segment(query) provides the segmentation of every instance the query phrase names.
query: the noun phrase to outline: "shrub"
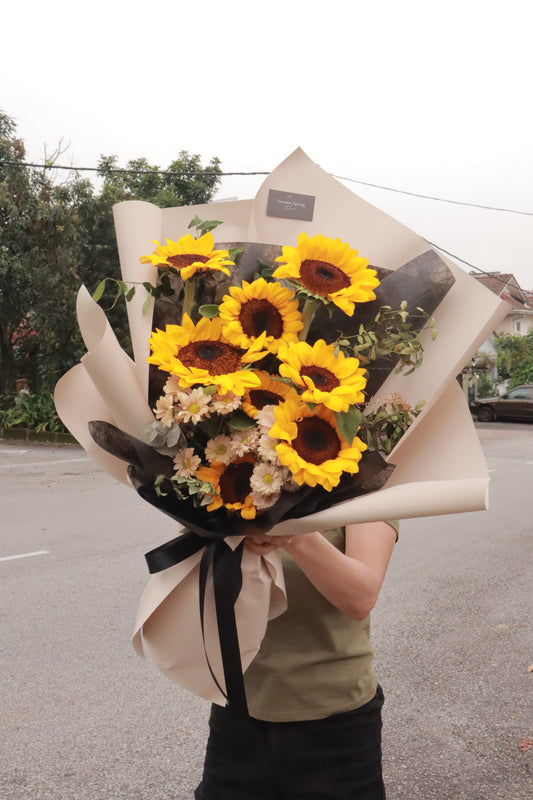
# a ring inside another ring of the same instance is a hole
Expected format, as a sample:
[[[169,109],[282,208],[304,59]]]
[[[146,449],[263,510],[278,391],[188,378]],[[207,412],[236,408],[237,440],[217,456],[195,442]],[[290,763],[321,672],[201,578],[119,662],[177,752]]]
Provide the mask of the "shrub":
[[[479,377],[477,381],[476,388],[476,397],[488,397],[495,394],[495,387],[493,383],[489,377],[487,373],[482,373]]]
[[[11,428],[24,428],[33,430],[37,432],[46,431],[56,433],[67,432],[58,415],[55,407],[52,393],[31,394],[27,392],[23,392],[14,398],[2,397],[0,404],[0,427]]]

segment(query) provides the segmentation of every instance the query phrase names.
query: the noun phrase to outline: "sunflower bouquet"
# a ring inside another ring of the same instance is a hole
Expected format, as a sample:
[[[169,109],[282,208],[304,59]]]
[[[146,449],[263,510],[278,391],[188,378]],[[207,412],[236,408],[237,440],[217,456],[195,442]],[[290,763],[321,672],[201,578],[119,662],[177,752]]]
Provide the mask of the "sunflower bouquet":
[[[138,436],[167,460],[162,469],[147,482],[145,464],[141,477],[132,469],[132,480],[142,495],[194,530],[209,536],[271,529],[276,522],[376,488],[375,477],[379,473],[382,484],[392,470],[381,457],[376,428],[384,430],[396,419],[396,441],[420,412],[421,404],[401,418],[382,404],[370,427],[365,425],[367,375],[378,357],[389,359],[389,371],[397,358],[410,371],[421,363],[421,351],[413,324],[427,321],[422,308],[410,316],[404,299],[396,311],[380,305],[373,326],[358,322],[361,305],[375,302],[380,279],[365,257],[337,238],[299,234],[296,246],[281,246],[281,255],[257,259],[251,280],[235,279],[245,247],[217,248],[211,232],[218,223],[195,218],[191,223],[200,235],[195,239],[189,232],[176,241],[168,239],[140,261],[157,267],[158,283],[143,285],[156,300],[155,319],[170,320],[163,329],[157,326],[150,336],[150,391],[155,419],[144,425]],[[118,433],[105,426],[104,446],[116,454]],[[360,466],[369,442],[374,450],[361,479]],[[93,437],[102,443],[102,428],[93,424]],[[131,300],[136,287],[120,285]],[[388,324],[380,327],[384,314],[389,316]],[[369,469],[374,480],[368,487]]]
[[[486,508],[488,473],[467,406],[454,376],[506,312],[501,302],[411,231],[348,191],[298,149],[267,178],[254,200],[221,202],[215,208],[225,222],[201,221],[215,206],[163,209],[132,200],[114,208],[122,273],[117,292],[126,295],[133,359],[123,352],[98,302],[106,283],[91,296],[83,286],[77,298],[77,315],[87,353],[56,385],[55,400],[61,419],[99,466],[182,526],[178,537],[145,554],[151,575],[139,604],[133,642],[138,654],[147,656],[168,678],[203,697],[224,704],[229,697],[244,706],[242,673],[257,652],[268,621],[286,608],[281,561],[276,550],[260,558],[242,547],[243,536],[259,533],[296,534],[355,522],[470,511]],[[287,198],[309,201],[310,214],[287,219]],[[275,206],[282,186],[288,188],[283,211]],[[439,330],[438,340],[431,344],[434,314]]]

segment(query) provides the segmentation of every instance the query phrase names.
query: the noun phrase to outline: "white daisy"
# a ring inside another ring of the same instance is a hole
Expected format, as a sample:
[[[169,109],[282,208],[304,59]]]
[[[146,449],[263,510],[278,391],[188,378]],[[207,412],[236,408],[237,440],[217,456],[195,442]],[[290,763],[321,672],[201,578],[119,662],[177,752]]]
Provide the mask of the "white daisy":
[[[268,495],[264,495],[258,492],[252,491],[251,495],[255,508],[256,506],[257,511],[261,511],[271,507],[276,503],[279,498],[280,494],[279,492]]]
[[[261,458],[274,464],[279,464],[279,460],[277,452],[275,448],[279,444],[279,440],[273,438],[266,434],[260,436],[257,447],[257,451]]]
[[[227,414],[241,406],[242,401],[241,397],[229,391],[225,395],[217,394],[213,397],[212,406],[214,411],[222,415]]]
[[[264,428],[267,432],[271,429],[276,422],[274,411],[275,406],[270,404],[264,406],[257,414],[255,418],[255,422],[262,428]]]
[[[204,393],[201,387],[193,389],[189,392],[176,392],[176,419],[180,422],[187,422],[191,421],[195,424],[210,413],[210,397]]]
[[[258,462],[255,466],[252,474],[250,478],[250,485],[252,490],[262,495],[271,495],[280,491],[283,483],[284,476],[282,470],[271,464],[263,462]]]
[[[255,426],[243,431],[236,432],[231,438],[233,452],[237,457],[241,457],[251,452],[254,452],[258,444],[259,438],[259,432]]]
[[[175,473],[180,477],[185,478],[189,478],[193,476],[200,465],[201,460],[194,452],[193,448],[187,448],[178,452],[174,457]]]
[[[225,464],[229,464],[233,456],[233,451],[232,442],[229,436],[219,435],[216,438],[209,440],[205,448],[205,455],[209,463],[216,462]]]
[[[156,408],[153,410],[157,419],[160,420],[163,425],[168,428],[172,427],[175,420],[175,411],[172,396],[162,395],[156,402]]]
[[[179,384],[179,380],[178,376],[172,374],[168,378],[163,386],[163,390],[166,395],[174,395],[182,390],[181,389]]]

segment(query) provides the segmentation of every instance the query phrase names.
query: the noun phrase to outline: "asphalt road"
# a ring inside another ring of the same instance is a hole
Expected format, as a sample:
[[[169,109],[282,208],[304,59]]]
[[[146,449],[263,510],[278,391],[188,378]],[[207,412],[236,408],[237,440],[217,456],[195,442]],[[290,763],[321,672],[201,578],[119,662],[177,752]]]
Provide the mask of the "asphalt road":
[[[189,800],[200,777],[208,704],[175,686],[134,653],[129,642],[138,600],[147,579],[143,553],[174,535],[173,523],[97,468],[77,446],[54,447],[0,441],[0,578],[1,693],[0,798],[6,800]],[[523,753],[517,745],[533,733],[532,675],[526,668],[533,663],[532,611],[533,425],[494,424],[477,426],[491,473],[491,508],[486,512],[404,521],[388,575],[373,620],[377,671],[386,694],[384,714],[384,769],[390,800],[532,800],[533,749]]]

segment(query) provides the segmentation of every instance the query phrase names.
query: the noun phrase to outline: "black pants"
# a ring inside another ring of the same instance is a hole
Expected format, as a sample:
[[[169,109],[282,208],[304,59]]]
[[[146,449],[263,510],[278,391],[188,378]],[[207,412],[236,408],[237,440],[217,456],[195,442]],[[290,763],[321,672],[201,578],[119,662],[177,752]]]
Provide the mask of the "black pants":
[[[385,800],[385,793],[381,770],[381,708],[383,704],[383,692],[379,686],[375,697],[361,708],[314,721],[275,723],[237,717],[231,709],[213,705],[210,718],[210,733],[207,746],[203,778],[195,793],[196,800]]]

